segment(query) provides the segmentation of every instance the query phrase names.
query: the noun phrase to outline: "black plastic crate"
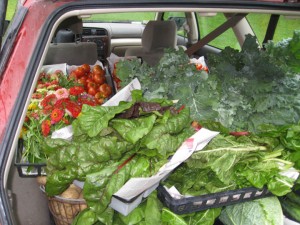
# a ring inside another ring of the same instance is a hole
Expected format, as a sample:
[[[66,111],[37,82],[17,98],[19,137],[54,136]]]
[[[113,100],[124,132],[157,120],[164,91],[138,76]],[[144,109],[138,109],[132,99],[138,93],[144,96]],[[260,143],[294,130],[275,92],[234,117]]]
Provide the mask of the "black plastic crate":
[[[178,199],[173,198],[163,186],[159,185],[157,189],[158,197],[162,203],[166,206],[172,211],[177,214],[186,214],[190,213],[204,210],[212,208],[216,208],[220,207],[234,204],[270,196],[273,194],[266,189],[268,188],[264,188],[261,190],[253,187],[236,190],[221,192],[212,194],[208,194],[199,196],[189,197]]]
[[[15,163],[14,163],[17,168],[19,176],[22,177],[26,178],[26,177],[30,178],[31,177],[35,177],[39,176],[46,175],[45,169],[46,165],[46,163],[32,163],[24,161],[24,160],[22,157],[24,149],[23,144],[23,140],[21,139],[19,139],[17,148],[16,149],[15,159]]]

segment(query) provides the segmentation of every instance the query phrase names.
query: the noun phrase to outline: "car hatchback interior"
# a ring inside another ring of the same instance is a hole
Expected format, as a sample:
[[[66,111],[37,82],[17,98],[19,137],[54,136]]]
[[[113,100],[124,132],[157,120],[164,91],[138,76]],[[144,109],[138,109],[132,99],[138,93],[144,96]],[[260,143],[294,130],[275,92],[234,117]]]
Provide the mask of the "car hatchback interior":
[[[177,49],[181,47],[185,50],[197,41],[196,39],[198,35],[193,30],[189,30],[188,20],[191,15],[187,13],[187,18],[181,19],[177,22],[177,16],[168,20],[150,20],[146,23],[135,25],[134,37],[130,37],[130,31],[122,37],[115,29],[113,34],[110,26],[103,24],[103,26],[96,24],[86,22],[80,17],[74,16],[64,20],[57,28],[51,42],[48,47],[43,65],[63,64],[79,66],[85,64],[94,65],[99,60],[108,70],[111,74],[108,58],[112,55],[118,58],[129,58],[136,57],[141,59],[141,62],[145,62],[151,66],[155,66],[159,61],[163,55],[166,48],[172,48]],[[54,225],[55,223],[52,215],[49,210],[48,200],[44,192],[39,186],[35,177],[28,177],[25,179],[21,177],[16,167],[12,166],[9,176],[11,177],[7,186],[10,191],[10,199],[12,203],[13,212],[16,216],[17,220],[17,224],[26,225]],[[197,52],[206,57],[207,52],[219,53],[220,49],[209,46],[205,42]],[[178,35],[179,27],[185,29],[184,37]],[[217,220],[214,225],[219,224]],[[120,41],[120,46],[117,45]],[[130,42],[134,40],[134,43]]]

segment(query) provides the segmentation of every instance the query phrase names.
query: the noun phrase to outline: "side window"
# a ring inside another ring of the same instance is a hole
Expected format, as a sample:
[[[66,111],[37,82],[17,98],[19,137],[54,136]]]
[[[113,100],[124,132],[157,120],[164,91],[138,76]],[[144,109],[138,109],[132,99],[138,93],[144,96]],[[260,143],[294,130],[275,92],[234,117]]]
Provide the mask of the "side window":
[[[220,13],[217,14],[212,16],[203,16],[199,14],[197,14],[197,18],[200,32],[200,39],[204,37],[208,34],[226,21],[226,19],[224,15]],[[207,44],[220,49],[224,49],[227,46],[229,46],[236,49],[240,49],[240,46],[236,37],[232,29],[229,29],[223,33]]]
[[[118,22],[122,21],[129,22],[134,22],[147,23],[147,21],[156,19],[155,18],[155,13],[153,12],[133,12],[129,13],[109,13],[97,14],[93,15],[87,19],[85,19],[89,21],[112,22]]]
[[[295,30],[300,30],[300,21],[299,17],[295,18],[287,18],[283,16],[282,15],[279,19],[275,33],[274,37],[274,41],[280,41],[283,39],[294,37],[293,36]]]
[[[8,1],[7,5],[6,20],[10,21],[12,18],[15,12],[17,4],[18,1]]]
[[[300,28],[299,18],[292,18],[281,16],[280,15],[274,35],[273,40],[276,42],[292,37],[295,30],[299,30]],[[251,25],[257,37],[260,44],[262,44],[265,36],[268,25],[270,19],[270,15],[262,14],[252,14],[247,16],[247,18]]]
[[[185,25],[186,21],[185,13],[181,12],[167,12],[163,14],[163,20],[174,20],[177,26],[177,34],[183,37],[185,37],[186,36],[184,28],[184,23]]]

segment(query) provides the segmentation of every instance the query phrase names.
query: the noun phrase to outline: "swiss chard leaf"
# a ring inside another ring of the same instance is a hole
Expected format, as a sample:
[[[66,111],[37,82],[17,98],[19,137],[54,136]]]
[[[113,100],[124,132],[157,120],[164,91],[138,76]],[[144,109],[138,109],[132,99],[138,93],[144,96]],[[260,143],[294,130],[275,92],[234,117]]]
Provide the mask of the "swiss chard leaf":
[[[188,214],[188,215],[184,217],[185,220],[188,225],[211,225],[215,224],[215,221],[220,214],[221,212],[221,208],[213,208],[211,209],[210,209],[198,212],[192,214]]]
[[[134,144],[151,131],[156,120],[156,115],[153,114],[147,117],[142,117],[135,119],[127,120],[129,119],[112,119],[110,123],[113,128],[118,131],[119,134],[127,141],[133,144]]]
[[[162,218],[161,218],[164,225],[187,225],[183,217],[174,213],[168,209],[167,208],[163,208],[162,211]]]
[[[103,129],[107,127],[110,120],[115,117],[116,114],[120,113],[129,108],[130,108],[133,103],[132,102],[128,102],[128,103],[121,104],[118,106],[111,106],[107,107],[99,106],[93,107],[85,104],[83,105],[81,113],[79,117],[77,118],[78,122],[76,125],[80,125],[81,129],[82,130],[91,137],[94,137],[98,135],[101,131]],[[76,136],[76,133],[73,134]],[[73,130],[76,131],[77,129]]]

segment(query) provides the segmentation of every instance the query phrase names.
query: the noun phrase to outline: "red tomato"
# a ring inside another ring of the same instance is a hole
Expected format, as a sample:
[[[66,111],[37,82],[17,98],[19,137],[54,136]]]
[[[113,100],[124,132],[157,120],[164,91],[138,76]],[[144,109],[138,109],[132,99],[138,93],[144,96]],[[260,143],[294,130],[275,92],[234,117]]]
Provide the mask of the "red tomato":
[[[94,73],[93,78],[94,82],[100,85],[104,83],[105,83],[106,79],[105,76],[103,76],[98,73]]]
[[[92,79],[94,74],[93,72],[89,72],[87,75],[87,77]]]
[[[105,98],[109,97],[112,93],[112,87],[110,86],[106,83],[105,83],[101,85],[100,84],[99,90],[103,95]]]
[[[73,71],[75,72],[77,79],[78,79],[85,75],[85,70],[81,67],[79,67]]]
[[[93,82],[93,79],[89,77],[87,77],[86,80],[87,83]]]
[[[104,102],[104,98],[98,98],[100,99],[95,98],[98,105],[102,105]]]
[[[101,66],[97,65],[96,64],[93,68],[93,73],[97,73],[98,74],[99,73],[101,75],[105,75],[105,71]]]
[[[99,65],[95,65],[92,70],[93,72],[101,70],[103,68]]]
[[[91,81],[92,82],[87,82],[87,88],[90,89],[88,88],[92,87],[96,89],[97,85],[96,83]]]
[[[99,91],[95,94],[94,98],[95,97],[97,99],[103,98],[104,97],[102,93]]]
[[[84,76],[77,80],[78,83],[83,85],[84,86],[88,85],[87,84],[87,77]]]
[[[100,91],[96,93],[94,97],[95,97],[97,104],[101,105],[102,104],[103,104],[105,98],[101,92]]]
[[[196,68],[197,70],[201,70],[203,66],[201,65],[203,64],[200,63],[196,64]]]
[[[95,87],[89,87],[88,90],[88,94],[93,95],[91,96],[96,96],[94,95],[98,92],[97,91]]]
[[[90,71],[90,66],[87,64],[83,64],[81,67],[84,69],[85,73],[89,73]]]

